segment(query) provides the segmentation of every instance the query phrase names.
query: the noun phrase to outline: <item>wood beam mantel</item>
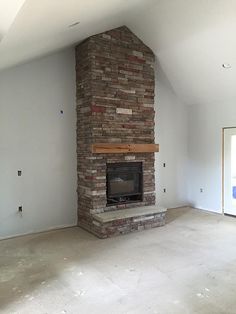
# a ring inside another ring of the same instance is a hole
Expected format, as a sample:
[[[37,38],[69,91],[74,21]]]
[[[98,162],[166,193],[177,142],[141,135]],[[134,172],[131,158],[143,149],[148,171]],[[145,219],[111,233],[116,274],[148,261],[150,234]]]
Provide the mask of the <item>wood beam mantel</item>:
[[[92,153],[103,154],[107,154],[126,153],[148,153],[159,152],[159,144],[123,144],[115,143],[117,144],[109,143],[94,143],[96,144],[92,144]]]

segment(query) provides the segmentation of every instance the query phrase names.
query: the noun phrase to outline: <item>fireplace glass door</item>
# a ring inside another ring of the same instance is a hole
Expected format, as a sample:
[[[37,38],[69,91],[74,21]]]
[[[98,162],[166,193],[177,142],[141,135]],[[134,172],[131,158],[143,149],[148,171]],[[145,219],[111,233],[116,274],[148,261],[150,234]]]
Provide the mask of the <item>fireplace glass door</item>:
[[[123,204],[126,203],[142,201],[143,193],[142,189],[143,185],[143,181],[142,164],[141,162],[130,162],[128,163],[115,163],[107,164],[107,205]]]

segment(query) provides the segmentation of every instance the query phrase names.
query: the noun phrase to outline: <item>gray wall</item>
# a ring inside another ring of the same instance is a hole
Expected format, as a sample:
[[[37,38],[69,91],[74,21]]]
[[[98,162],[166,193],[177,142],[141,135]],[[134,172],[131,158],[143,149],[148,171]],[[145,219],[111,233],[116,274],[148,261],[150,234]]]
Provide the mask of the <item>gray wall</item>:
[[[218,102],[201,105],[189,106],[189,144],[188,142],[189,150],[189,202],[195,207],[221,213],[222,211],[222,128],[227,127],[236,127],[236,106],[234,101],[230,102]],[[200,188],[203,188],[203,193],[200,193]]]
[[[76,225],[76,220],[76,121],[75,98],[75,65],[73,48],[11,69],[0,72],[0,238],[65,226]],[[22,177],[17,177],[17,170],[23,170]],[[23,214],[18,214],[18,208],[23,205]],[[64,114],[60,114],[60,110],[64,110]]]
[[[187,205],[188,204],[187,191],[187,171],[188,157],[187,136],[188,132],[187,127],[187,119],[188,107],[181,102],[177,97],[159,64],[156,71],[156,89],[155,106],[156,114],[155,121],[156,125],[155,129],[156,133],[156,137],[155,141],[160,144],[160,152],[156,154],[156,184],[157,204],[165,206],[169,208]],[[163,167],[163,163],[167,164],[165,168]],[[165,187],[166,193],[162,192]]]
[[[0,72],[0,233],[0,238],[74,225],[77,219],[76,168],[76,127],[75,70],[74,51],[71,49]],[[186,171],[187,157],[187,127],[186,106],[179,101],[158,65],[156,87],[156,142],[160,144],[160,153],[156,153],[156,181],[157,203],[169,207],[181,206],[187,203]],[[23,214],[18,214],[18,206],[23,206]],[[17,176],[17,170],[23,170],[22,178]],[[166,162],[166,168],[162,167],[162,162]],[[166,188],[167,192],[163,194],[163,188]],[[64,110],[64,114],[60,114],[60,110]]]

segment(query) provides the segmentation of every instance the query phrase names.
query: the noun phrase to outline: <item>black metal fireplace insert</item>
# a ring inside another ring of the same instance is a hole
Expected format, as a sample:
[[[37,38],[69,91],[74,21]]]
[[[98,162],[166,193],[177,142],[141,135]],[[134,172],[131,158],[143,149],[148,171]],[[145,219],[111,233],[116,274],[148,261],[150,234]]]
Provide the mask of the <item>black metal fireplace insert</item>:
[[[122,204],[137,202],[143,201],[143,171],[142,162],[125,162],[121,163],[107,163],[107,206]]]

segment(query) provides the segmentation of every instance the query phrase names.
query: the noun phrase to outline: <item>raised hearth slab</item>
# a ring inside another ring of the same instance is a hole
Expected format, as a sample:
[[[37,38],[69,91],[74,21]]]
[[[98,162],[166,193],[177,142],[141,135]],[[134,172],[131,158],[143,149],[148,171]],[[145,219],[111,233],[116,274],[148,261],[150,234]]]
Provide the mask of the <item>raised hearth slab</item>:
[[[145,206],[141,207],[131,208],[126,209],[118,210],[107,212],[92,215],[94,219],[100,221],[98,222],[105,223],[110,222],[115,220],[131,218],[140,217],[148,217],[146,216],[162,213],[167,211],[167,209],[163,207],[153,206]]]
[[[141,231],[147,229],[158,227],[165,225],[165,218],[167,209],[163,207],[153,206],[145,206],[141,207],[138,207],[107,212],[102,213],[93,215],[92,228],[92,232],[96,234],[100,238],[105,238],[125,234],[136,231]]]

